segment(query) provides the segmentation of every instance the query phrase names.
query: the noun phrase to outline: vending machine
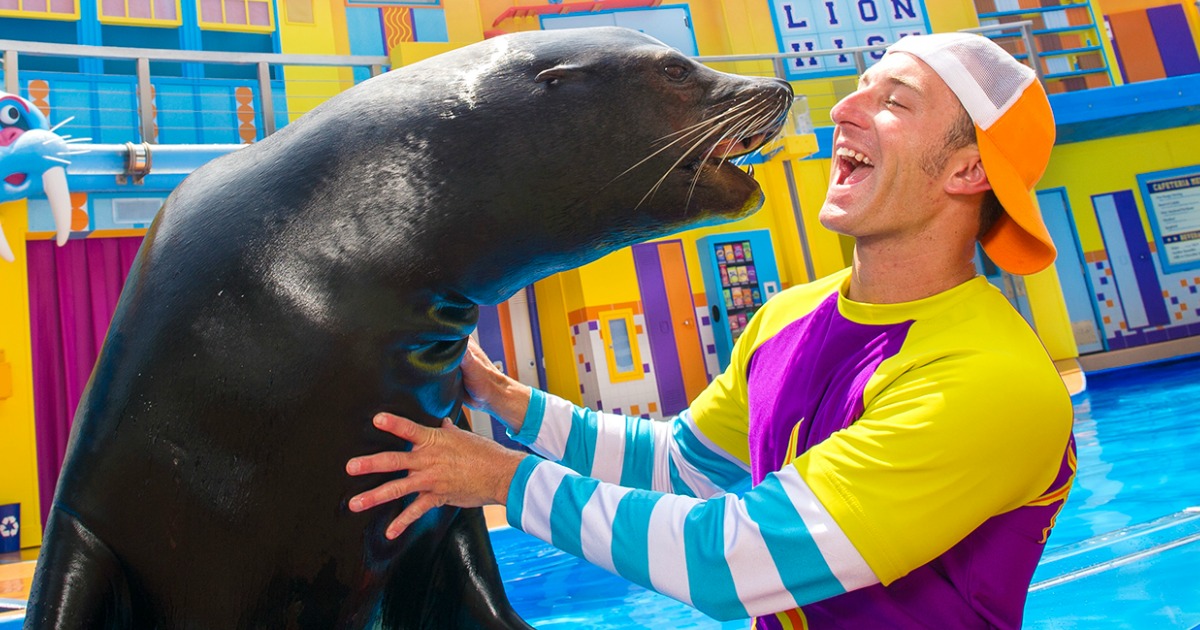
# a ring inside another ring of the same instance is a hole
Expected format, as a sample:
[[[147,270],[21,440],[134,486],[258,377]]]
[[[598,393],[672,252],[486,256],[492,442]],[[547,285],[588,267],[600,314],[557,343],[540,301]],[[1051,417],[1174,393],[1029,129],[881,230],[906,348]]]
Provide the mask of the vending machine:
[[[728,367],[733,345],[757,310],[780,289],[779,275],[769,230],[759,230],[711,235],[697,240],[702,271],[719,367],[722,372]]]

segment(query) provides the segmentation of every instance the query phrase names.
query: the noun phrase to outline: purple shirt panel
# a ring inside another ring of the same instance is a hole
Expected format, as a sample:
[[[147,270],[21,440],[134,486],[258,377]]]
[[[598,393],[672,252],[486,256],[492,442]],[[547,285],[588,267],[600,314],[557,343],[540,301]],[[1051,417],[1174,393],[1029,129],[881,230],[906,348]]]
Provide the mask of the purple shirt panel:
[[[809,628],[813,630],[831,628],[851,630],[863,627],[865,610],[874,621],[886,620],[886,627],[902,630],[923,628],[992,628],[1018,630],[1021,626],[1028,587],[1045,546],[1045,537],[1065,499],[1065,492],[1075,472],[1075,443],[1071,436],[1058,475],[1046,494],[1057,493],[1061,498],[1046,505],[1027,505],[988,519],[965,538],[938,557],[885,587],[877,584],[802,607]],[[764,627],[782,627],[772,619]]]
[[[808,315],[790,324],[755,350],[747,370],[750,457],[753,483],[758,484],[770,473],[778,471],[789,456],[788,445],[793,428],[800,422],[796,454],[802,453],[857,420],[863,412],[863,391],[881,362],[898,353],[912,322],[889,325],[868,325],[852,322],[837,312],[838,293],[833,293]]]
[[[867,325],[849,321],[838,312],[836,292],[806,316],[790,324],[755,350],[748,367],[749,443],[753,484],[758,485],[769,473],[778,471],[789,456],[788,447],[792,430],[799,422],[796,456],[856,421],[863,412],[863,395],[867,384],[883,361],[898,354],[913,323],[909,321],[890,325]],[[1044,548],[1043,532],[1050,527],[1063,501],[1043,505],[1029,505],[990,518],[949,550],[886,587],[880,583],[802,607],[809,628],[862,628],[864,623],[883,623],[889,628],[1020,628],[1027,588]],[[1055,481],[1046,492],[1065,487],[1074,473],[1073,437]],[[773,630],[783,627],[775,615],[757,617],[757,628]]]

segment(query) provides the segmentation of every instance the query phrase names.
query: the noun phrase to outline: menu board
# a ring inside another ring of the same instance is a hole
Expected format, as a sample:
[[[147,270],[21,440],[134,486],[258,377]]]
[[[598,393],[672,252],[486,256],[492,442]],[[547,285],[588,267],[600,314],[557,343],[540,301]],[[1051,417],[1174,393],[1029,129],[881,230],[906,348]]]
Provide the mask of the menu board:
[[[1160,258],[1163,270],[1168,273],[1200,269],[1200,166],[1138,175]]]
[[[730,242],[714,244],[721,289],[729,326],[734,340],[738,338],[754,314],[763,304],[763,291],[759,282],[752,249],[749,241],[742,240]]]

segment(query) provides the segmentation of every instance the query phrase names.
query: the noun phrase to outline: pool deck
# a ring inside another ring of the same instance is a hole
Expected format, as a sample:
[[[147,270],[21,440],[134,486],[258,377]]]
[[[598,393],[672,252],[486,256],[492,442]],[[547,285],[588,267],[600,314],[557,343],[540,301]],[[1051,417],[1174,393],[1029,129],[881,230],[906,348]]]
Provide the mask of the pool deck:
[[[22,605],[27,601],[33,577],[36,561],[32,559],[22,559],[28,552],[17,553],[0,555],[0,629],[19,628],[24,617],[24,610],[7,610],[10,606]]]
[[[1200,355],[1200,337],[1190,337],[1170,341],[1124,349],[1084,355],[1079,357],[1078,361],[1084,372],[1088,373],[1117,368],[1149,363],[1195,355]]]

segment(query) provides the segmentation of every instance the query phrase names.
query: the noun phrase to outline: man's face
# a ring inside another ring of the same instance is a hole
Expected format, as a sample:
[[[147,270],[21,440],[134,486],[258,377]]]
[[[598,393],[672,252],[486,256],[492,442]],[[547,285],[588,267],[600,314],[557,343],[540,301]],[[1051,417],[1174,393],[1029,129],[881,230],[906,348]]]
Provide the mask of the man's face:
[[[958,99],[934,71],[916,58],[906,53],[890,53],[861,76],[858,89],[834,106],[831,113],[835,128],[829,190],[820,214],[822,224],[833,231],[857,238],[862,245],[865,240],[919,235],[944,194],[943,186],[951,166],[941,159],[946,152],[945,139],[961,110]]]

